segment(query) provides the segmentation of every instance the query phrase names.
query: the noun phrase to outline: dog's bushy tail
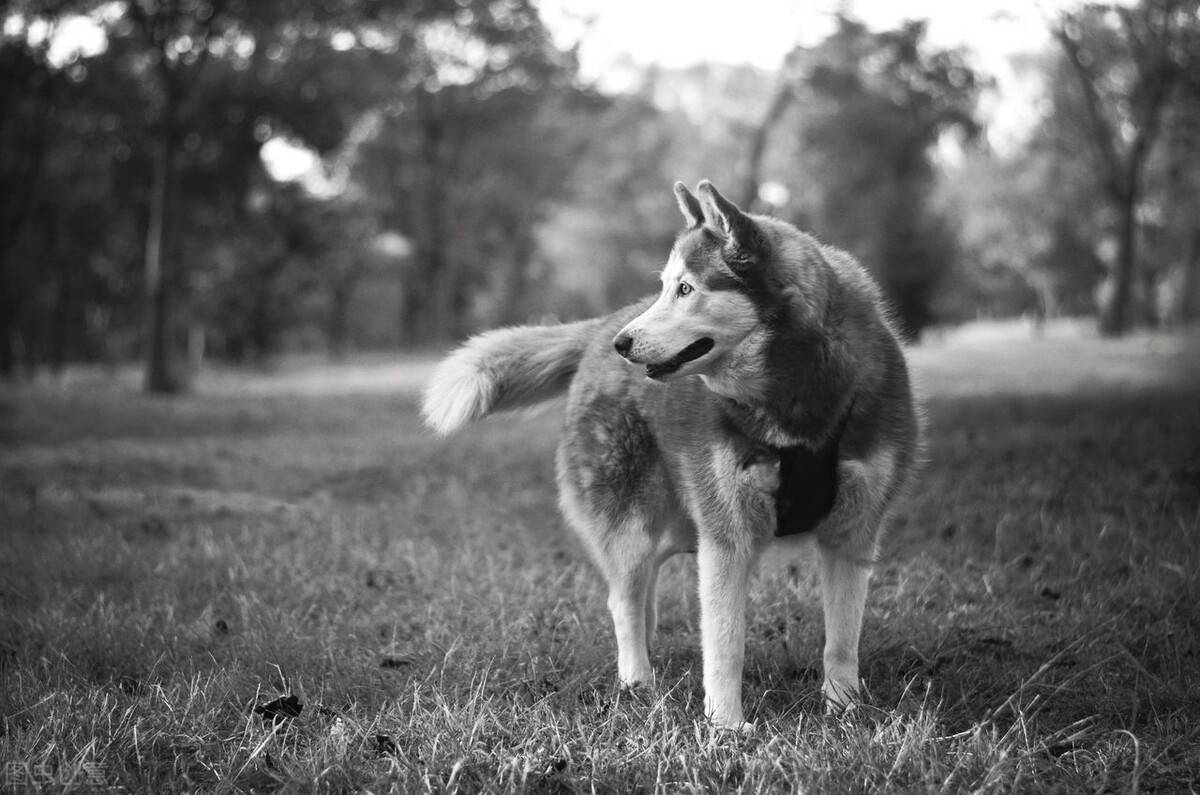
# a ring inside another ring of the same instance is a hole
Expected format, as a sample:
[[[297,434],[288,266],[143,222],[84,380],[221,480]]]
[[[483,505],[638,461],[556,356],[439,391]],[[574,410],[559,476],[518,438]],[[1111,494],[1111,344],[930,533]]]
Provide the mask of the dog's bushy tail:
[[[541,326],[524,326],[495,330],[473,337],[438,364],[424,394],[422,414],[427,425],[440,434],[448,434],[493,412],[528,406],[550,399],[566,391],[588,344],[599,324],[599,319],[566,324]]]

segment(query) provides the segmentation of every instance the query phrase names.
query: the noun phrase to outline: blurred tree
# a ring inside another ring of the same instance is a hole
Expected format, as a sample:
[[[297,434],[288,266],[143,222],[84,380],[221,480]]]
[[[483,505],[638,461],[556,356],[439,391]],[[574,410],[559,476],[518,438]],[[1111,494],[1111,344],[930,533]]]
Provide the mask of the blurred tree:
[[[324,287],[325,298],[323,320],[327,348],[332,359],[343,359],[349,352],[355,340],[351,314],[355,295],[362,283],[372,274],[385,274],[411,253],[407,241],[397,236],[382,236],[379,229],[379,219],[369,211],[365,203],[353,197],[340,196],[322,203],[317,209],[317,222],[328,229],[337,230],[337,234],[326,240],[320,261],[315,264],[316,282]],[[390,335],[394,345],[395,335]]]
[[[0,115],[0,204],[6,224],[0,243],[0,375],[11,375],[18,353],[30,370],[47,361],[57,369],[69,358],[109,358],[113,316],[138,315],[128,301],[135,286],[129,282],[125,255],[137,236],[136,208],[146,172],[137,123],[127,111],[138,90],[113,58],[86,57],[77,52],[50,54],[58,21],[41,15],[44,11],[74,7],[67,3],[10,3],[0,50],[6,78],[0,85],[6,111]]]
[[[974,113],[983,80],[970,68],[963,50],[938,50],[927,46],[925,22],[908,22],[894,30],[875,32],[845,16],[838,16],[838,30],[814,48],[798,48],[789,57],[785,77],[752,148],[745,199],[757,195],[758,172],[769,148],[764,142],[774,126],[799,125],[799,150],[794,156],[799,173],[790,178],[798,185],[812,185],[806,202],[792,208],[797,220],[829,241],[854,253],[874,272],[895,305],[903,330],[914,337],[932,320],[931,307],[936,288],[957,260],[957,242],[952,225],[930,203],[936,178],[931,152],[944,135],[955,132],[968,141],[980,131]],[[789,116],[788,109],[799,106],[803,110]]]
[[[383,226],[400,232],[412,242],[414,252],[403,275],[402,330],[405,343],[422,344],[458,336],[474,315],[503,322],[518,315],[534,247],[533,231],[554,199],[560,196],[580,141],[567,135],[571,114],[585,110],[588,99],[576,89],[574,58],[555,49],[530,0],[461,0],[450,18],[430,21],[414,29],[402,74],[392,69],[379,72],[383,102],[378,133],[364,145],[356,176],[378,200]]]
[[[332,0],[316,3],[282,0],[136,0],[126,5],[125,30],[143,49],[129,65],[141,75],[147,88],[144,115],[152,132],[154,175],[150,191],[145,261],[148,308],[146,386],[150,391],[172,391],[181,387],[180,374],[172,364],[173,295],[182,279],[172,271],[185,262],[177,247],[180,231],[174,217],[184,188],[194,197],[207,176],[210,198],[233,198],[222,206],[239,208],[257,163],[259,147],[278,127],[323,151],[336,145],[351,120],[369,98],[357,89],[365,60],[346,53],[355,42],[354,29],[384,20],[401,28],[412,19],[407,2]]]
[[[589,137],[591,143],[581,157],[566,195],[539,232],[541,247],[562,293],[556,305],[561,313],[574,318],[607,312],[651,292],[654,273],[660,269],[680,220],[668,188],[677,174],[667,162],[677,140],[671,118],[652,103],[647,86],[643,91],[615,99],[609,108],[587,120],[580,133]]]
[[[938,187],[938,202],[946,217],[955,219],[962,253],[961,273],[956,275],[956,288],[938,304],[948,310],[947,302],[956,304],[951,313],[964,320],[978,313],[990,316],[1027,313],[1043,318],[1093,314],[1095,289],[1104,272],[1094,242],[1101,234],[1102,220],[1095,211],[1093,173],[1086,162],[1061,149],[1061,141],[1044,126],[1019,148],[1004,155],[982,147],[970,151],[960,165],[947,173]]]
[[[808,49],[798,47],[787,53],[778,78],[778,82],[761,122],[752,129],[748,137],[750,142],[746,166],[739,204],[742,208],[759,210],[761,188],[764,183],[771,137],[776,130],[785,124],[789,111],[794,109],[801,89],[806,83],[808,76],[803,69],[808,59]]]
[[[1083,112],[1083,131],[1104,193],[1116,216],[1117,242],[1110,297],[1101,308],[1100,328],[1105,334],[1122,334],[1130,327],[1133,317],[1134,278],[1137,265],[1138,213],[1143,197],[1146,163],[1160,134],[1164,115],[1177,88],[1199,66],[1196,39],[1200,31],[1200,4],[1195,0],[1144,0],[1134,5],[1093,3],[1059,17],[1051,29],[1066,58]]]
[[[1149,258],[1161,263],[1159,279],[1153,290],[1156,318],[1163,324],[1174,325],[1200,320],[1200,69],[1191,69],[1185,73],[1173,102],[1164,115],[1162,141],[1147,162],[1144,209],[1140,217],[1151,233],[1147,242]],[[1192,38],[1193,55],[1200,64],[1200,25]]]
[[[262,361],[283,345],[290,328],[315,327],[335,351],[344,349],[352,332],[347,313],[360,280],[403,265],[405,342],[444,338],[468,323],[507,322],[537,308],[531,299],[539,220],[566,192],[578,160],[591,143],[589,120],[607,103],[576,85],[573,55],[556,51],[532,4],[523,0],[444,0],[417,4],[401,0],[139,0],[116,4],[90,0],[28,1],[4,4],[0,56],[6,68],[0,135],[0,213],[6,232],[0,244],[0,371],[11,371],[20,347],[30,361],[63,360],[76,339],[119,340],[112,353],[143,352],[147,389],[171,391],[186,385],[177,359],[184,325],[208,324],[216,352]],[[262,146],[280,138],[323,157],[324,177],[310,190],[276,184],[263,170]],[[105,41],[96,51],[52,63],[46,59],[56,26],[74,21],[84,14]],[[143,311],[124,304],[137,282],[146,284]],[[121,329],[141,315],[145,329],[121,343]],[[402,240],[406,255],[378,240]],[[79,347],[78,356],[104,355]]]
[[[143,345],[146,388],[171,392],[184,386],[183,369],[176,364],[179,328],[196,310],[221,304],[203,290],[271,294],[282,284],[274,267],[259,267],[253,255],[289,237],[282,216],[248,213],[250,193],[265,180],[259,151],[267,140],[280,136],[298,140],[322,155],[338,147],[352,123],[378,99],[379,82],[366,79],[382,57],[389,61],[392,75],[407,73],[405,42],[419,25],[450,19],[462,10],[458,3],[414,4],[400,0],[302,2],[295,0],[143,0],[122,4],[71,1],[8,3],[2,57],[37,67],[21,70],[5,103],[21,112],[5,115],[2,178],[21,189],[4,193],[17,201],[5,206],[5,218],[15,225],[35,205],[37,224],[50,225],[68,202],[93,203],[77,215],[84,220],[117,217],[144,226],[142,258],[146,300]],[[54,40],[53,30],[82,13],[103,29],[107,45],[84,62],[74,56],[65,66],[46,63],[44,52]],[[36,132],[49,119],[64,119],[62,145],[74,153],[87,141],[83,156],[65,158],[53,151],[59,183],[42,186],[33,178],[50,137]],[[138,167],[120,169],[119,191],[109,197],[65,189],[85,173],[107,174],[111,150]],[[230,251],[229,243],[245,255],[235,259],[241,271],[236,279],[211,278],[213,251]],[[32,297],[34,285],[17,285],[0,300],[0,322],[11,328],[18,296]],[[29,268],[48,252],[29,241],[20,259]],[[66,237],[72,246],[95,243],[77,228]],[[13,333],[5,333],[0,364],[11,360]],[[69,104],[66,93],[45,90],[54,80],[73,86]],[[277,339],[267,322],[257,340],[270,347]],[[90,258],[62,256],[46,262],[65,261],[77,269]],[[340,239],[342,227],[325,227],[314,233]],[[116,150],[91,145],[112,138]],[[296,289],[314,290],[312,281],[300,281]],[[14,268],[0,267],[6,283]],[[129,250],[110,260],[118,265]],[[29,314],[46,314],[37,306]]]
[[[603,313],[654,292],[672,242],[682,223],[670,186],[678,179],[694,185],[701,178],[713,179],[717,185],[737,185],[747,128],[745,114],[770,100],[762,73],[752,68],[700,64],[677,70],[651,68],[640,74],[640,83],[628,93],[615,97],[597,113],[580,117],[578,135],[588,142],[572,175],[569,191],[539,231],[539,247],[558,289],[546,304],[555,314],[576,317]]]
[[[30,307],[45,320],[42,328],[28,337],[40,341],[35,359],[58,370],[70,359],[91,358],[111,359],[110,334],[113,314],[138,317],[139,282],[127,254],[136,250],[142,231],[141,218],[129,209],[137,206],[150,165],[136,153],[142,133],[113,108],[121,108],[131,85],[109,59],[93,59],[69,67],[47,144],[50,155],[34,200],[36,239],[24,250],[22,259],[38,268],[43,289],[33,291],[34,300],[50,301],[50,306]]]
[[[20,346],[20,297],[28,293],[33,277],[27,262],[19,262],[16,253],[34,208],[34,198],[46,164],[57,91],[61,90],[62,77],[47,62],[49,36],[34,42],[24,28],[18,30],[5,26],[0,36],[0,107],[0,377],[11,377],[17,369]],[[2,15],[0,21],[7,21],[7,15]]]
[[[375,54],[354,44],[363,32],[408,24],[404,3],[277,3],[257,2],[240,9],[241,15],[229,23],[203,73],[197,77],[185,123],[186,133],[176,154],[179,201],[188,221],[176,231],[170,256],[182,270],[177,286],[181,302],[191,308],[191,318],[210,329],[217,354],[263,364],[280,351],[287,327],[312,321],[314,296],[342,277],[342,262],[318,266],[317,256],[341,250],[351,230],[358,230],[338,211],[347,203],[313,195],[296,183],[279,184],[265,172],[261,153],[266,142],[276,139],[309,149],[313,156],[336,156],[360,118],[377,101],[369,78]],[[334,173],[321,190],[337,192],[345,175]],[[394,50],[394,40],[379,45]]]
[[[247,198],[247,207],[240,220],[240,233],[223,237],[212,252],[212,265],[204,276],[212,282],[200,292],[198,310],[215,330],[214,342],[228,359],[264,365],[280,350],[283,331],[303,321],[305,307],[302,297],[315,291],[309,288],[317,279],[317,270],[331,240],[323,223],[322,204],[306,195],[302,187],[294,183],[278,184],[261,177]]]
[[[183,386],[182,376],[173,360],[171,343],[176,275],[172,247],[176,224],[172,214],[178,199],[179,151],[188,132],[188,118],[199,81],[214,48],[226,30],[237,30],[233,18],[237,9],[229,9],[227,0],[130,0],[125,9],[132,29],[143,46],[135,68],[140,72],[147,90],[145,116],[150,130],[152,171],[144,260],[144,272],[147,307],[145,388],[151,392],[178,392]]]

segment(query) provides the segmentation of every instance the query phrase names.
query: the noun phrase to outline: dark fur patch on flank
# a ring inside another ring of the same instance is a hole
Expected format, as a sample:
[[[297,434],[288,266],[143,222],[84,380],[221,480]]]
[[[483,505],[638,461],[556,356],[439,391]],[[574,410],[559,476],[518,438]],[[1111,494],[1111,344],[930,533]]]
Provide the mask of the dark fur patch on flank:
[[[616,395],[598,396],[588,403],[571,428],[572,444],[570,448],[571,472],[576,486],[585,498],[590,509],[615,521],[625,514],[629,507],[646,499],[646,490],[654,487],[651,474],[657,466],[658,455],[654,437],[632,398]]]

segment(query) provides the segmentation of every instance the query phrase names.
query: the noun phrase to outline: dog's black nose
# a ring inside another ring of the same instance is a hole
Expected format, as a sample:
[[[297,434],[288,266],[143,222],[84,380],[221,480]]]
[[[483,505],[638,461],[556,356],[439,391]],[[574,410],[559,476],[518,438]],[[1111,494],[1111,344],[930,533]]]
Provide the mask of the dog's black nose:
[[[632,348],[633,343],[633,339],[630,335],[622,333],[617,335],[613,341],[613,345],[616,351],[622,356],[626,356]]]

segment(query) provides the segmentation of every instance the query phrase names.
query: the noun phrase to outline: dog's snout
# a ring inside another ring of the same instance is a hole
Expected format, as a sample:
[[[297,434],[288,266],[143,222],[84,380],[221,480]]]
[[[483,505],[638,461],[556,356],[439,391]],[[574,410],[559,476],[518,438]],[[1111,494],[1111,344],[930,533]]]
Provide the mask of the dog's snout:
[[[632,336],[623,332],[617,335],[613,341],[613,345],[618,354],[625,357],[629,352],[633,345],[633,340]]]

